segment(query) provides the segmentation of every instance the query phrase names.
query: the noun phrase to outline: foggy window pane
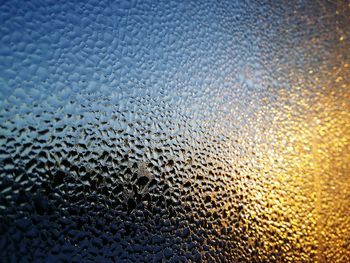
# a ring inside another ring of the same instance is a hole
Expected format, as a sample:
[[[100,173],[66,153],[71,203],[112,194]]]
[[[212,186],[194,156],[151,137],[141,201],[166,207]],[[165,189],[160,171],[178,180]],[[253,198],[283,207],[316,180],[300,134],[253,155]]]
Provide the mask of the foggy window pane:
[[[346,1],[253,1],[142,1],[66,1],[32,0],[28,1],[1,1],[0,10],[0,262],[350,262],[350,25],[350,4]]]

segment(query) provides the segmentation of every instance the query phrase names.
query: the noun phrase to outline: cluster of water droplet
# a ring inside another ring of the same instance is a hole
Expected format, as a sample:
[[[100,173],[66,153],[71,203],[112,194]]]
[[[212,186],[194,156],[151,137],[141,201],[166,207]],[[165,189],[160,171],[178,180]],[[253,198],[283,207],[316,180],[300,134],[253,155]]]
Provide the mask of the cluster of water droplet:
[[[62,3],[51,1],[8,2],[0,5],[0,34],[0,262],[130,262],[155,261],[262,262],[313,261],[316,257],[318,244],[314,180],[310,175],[313,168],[299,162],[300,153],[306,158],[308,144],[295,135],[301,130],[312,131],[305,123],[309,120],[302,114],[313,104],[312,96],[321,97],[313,88],[314,82],[301,74],[315,62],[307,57],[311,50],[306,41],[320,32],[324,35],[333,33],[316,24],[318,13],[323,15],[329,12],[322,5],[301,3],[268,5],[252,1],[242,2],[188,1],[97,1]],[[334,54],[328,50],[333,41],[327,38],[319,42],[314,57],[329,60]],[[300,89],[299,84],[311,86]],[[326,25],[334,24],[332,18]]]

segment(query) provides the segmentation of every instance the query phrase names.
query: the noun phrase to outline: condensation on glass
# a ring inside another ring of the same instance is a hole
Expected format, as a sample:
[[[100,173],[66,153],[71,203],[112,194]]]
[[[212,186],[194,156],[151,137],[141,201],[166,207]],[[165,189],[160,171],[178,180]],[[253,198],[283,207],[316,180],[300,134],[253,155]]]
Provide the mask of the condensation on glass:
[[[1,1],[0,8],[0,256],[2,262],[140,262],[145,261],[274,262],[350,262],[350,20],[350,9],[348,1],[288,1],[264,3],[259,1]]]

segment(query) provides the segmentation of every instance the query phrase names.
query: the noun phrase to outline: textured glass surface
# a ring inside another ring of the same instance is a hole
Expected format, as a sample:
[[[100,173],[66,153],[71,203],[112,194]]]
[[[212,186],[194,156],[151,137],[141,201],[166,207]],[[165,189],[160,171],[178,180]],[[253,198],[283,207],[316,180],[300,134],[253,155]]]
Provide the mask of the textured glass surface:
[[[0,2],[0,262],[201,262],[350,262],[350,7],[348,1],[126,1],[38,1],[9,1]]]

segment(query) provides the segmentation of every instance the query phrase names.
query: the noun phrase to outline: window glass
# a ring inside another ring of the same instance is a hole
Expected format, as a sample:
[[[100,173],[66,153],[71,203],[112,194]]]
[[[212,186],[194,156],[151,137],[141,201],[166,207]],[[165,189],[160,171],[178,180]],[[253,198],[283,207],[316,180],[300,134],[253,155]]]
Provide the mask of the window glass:
[[[1,1],[0,9],[0,262],[123,262],[162,261],[179,262],[350,262],[350,176],[350,7],[347,1],[207,1],[107,1],[65,1]]]

